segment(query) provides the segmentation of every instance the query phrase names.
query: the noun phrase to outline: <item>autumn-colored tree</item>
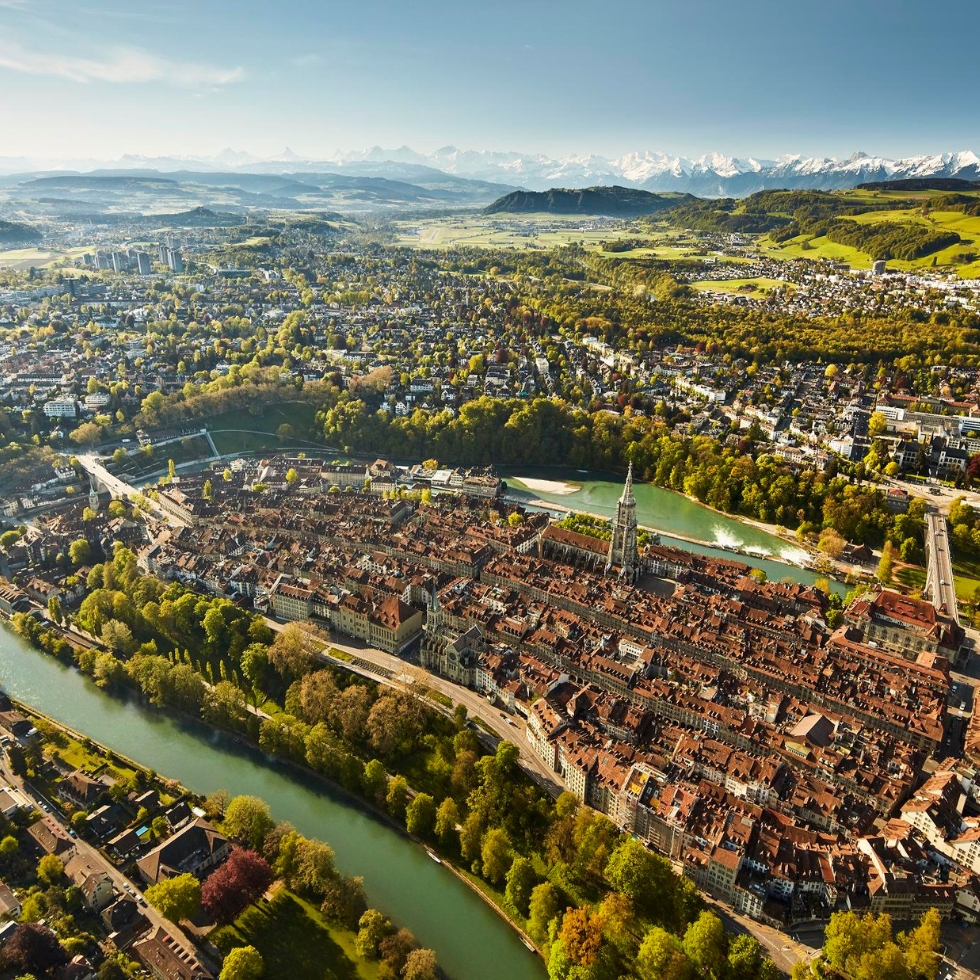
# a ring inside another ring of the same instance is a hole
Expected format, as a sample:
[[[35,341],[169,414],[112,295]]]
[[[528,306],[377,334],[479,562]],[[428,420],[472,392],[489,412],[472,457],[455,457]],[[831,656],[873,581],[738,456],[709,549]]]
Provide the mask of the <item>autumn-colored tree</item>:
[[[40,977],[47,977],[58,967],[66,963],[68,958],[56,935],[45,925],[31,922],[18,925],[7,940],[0,955],[0,961],[6,969]]]
[[[586,908],[572,908],[567,911],[563,919],[559,935],[567,956],[577,966],[590,966],[597,961],[603,942],[602,922]]]
[[[207,878],[202,886],[201,899],[202,907],[213,920],[220,923],[230,923],[248,906],[261,896],[272,882],[272,872],[266,859],[252,849],[238,848],[233,851],[227,861]]]

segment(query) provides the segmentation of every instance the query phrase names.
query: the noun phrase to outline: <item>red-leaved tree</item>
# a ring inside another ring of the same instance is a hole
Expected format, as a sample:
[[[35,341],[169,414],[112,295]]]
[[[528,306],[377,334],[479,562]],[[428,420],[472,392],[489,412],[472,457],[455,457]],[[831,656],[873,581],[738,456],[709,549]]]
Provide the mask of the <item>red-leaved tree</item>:
[[[207,878],[202,886],[201,903],[204,910],[215,921],[221,923],[231,922],[246,908],[264,893],[274,879],[267,860],[251,849],[238,848],[233,851],[227,861]]]

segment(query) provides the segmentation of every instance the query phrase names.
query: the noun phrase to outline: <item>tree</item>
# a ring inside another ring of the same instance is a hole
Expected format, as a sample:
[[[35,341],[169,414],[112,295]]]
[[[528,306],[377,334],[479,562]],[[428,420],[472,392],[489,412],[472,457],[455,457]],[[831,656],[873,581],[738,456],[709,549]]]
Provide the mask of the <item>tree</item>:
[[[356,952],[364,958],[373,959],[378,958],[379,944],[392,930],[391,922],[382,913],[375,909],[368,909],[361,917],[358,924],[358,932],[355,943]]]
[[[100,637],[104,645],[114,652],[124,655],[129,655],[135,650],[137,645],[129,626],[123,622],[115,619],[108,619],[102,629]]]
[[[543,943],[548,940],[550,922],[559,915],[562,907],[562,896],[558,889],[553,883],[547,881],[536,886],[531,893],[528,916],[528,932],[538,943]]]
[[[875,439],[881,436],[886,432],[888,424],[888,419],[881,411],[876,411],[871,414],[868,424],[868,435],[871,439]]]
[[[65,964],[68,958],[56,935],[47,926],[36,923],[23,923],[15,929],[5,944],[0,957],[6,968],[43,977],[49,976],[54,969]]]
[[[58,597],[53,595],[48,600],[48,612],[49,616],[53,622],[60,623],[63,621],[63,611]]]
[[[935,980],[941,963],[940,944],[941,919],[937,910],[933,907],[923,915],[918,926],[912,932],[899,934],[899,946],[903,949],[905,962],[909,975],[915,980]]]
[[[362,777],[362,785],[366,796],[380,806],[384,803],[387,794],[388,782],[388,775],[382,763],[376,759],[372,759],[365,767]]]
[[[467,861],[475,861],[480,857],[483,833],[480,815],[475,811],[471,811],[463,822],[460,832],[460,846],[462,857]]]
[[[586,908],[573,908],[568,910],[562,920],[559,936],[566,954],[573,964],[580,966],[590,966],[597,961],[603,942],[602,922]]]
[[[418,946],[414,936],[408,929],[402,928],[383,939],[379,945],[379,951],[382,961],[389,966],[396,975],[401,975],[409,956]]]
[[[432,834],[435,825],[436,815],[435,801],[431,795],[424,793],[418,793],[408,806],[406,810],[406,826],[409,833],[423,837],[427,837]]]
[[[654,926],[645,936],[636,958],[636,970],[640,980],[685,980],[690,974],[688,958],[683,949],[680,940],[659,926]]]
[[[183,919],[191,919],[199,911],[201,900],[201,884],[192,874],[186,873],[159,882],[149,887],[145,893],[146,900],[152,905],[165,917],[176,923]]]
[[[285,474],[286,481],[289,486],[293,486],[299,479],[299,475],[295,468],[290,467]]]
[[[430,949],[415,949],[408,956],[402,974],[402,980],[437,980],[437,962],[435,952]]]
[[[333,885],[338,877],[333,849],[326,843],[297,835],[288,881],[290,887],[310,897],[322,897]]]
[[[91,447],[98,443],[102,438],[103,428],[93,422],[86,422],[79,426],[70,433],[70,439],[77,444],[86,447]]]
[[[611,856],[605,870],[606,877],[612,888],[626,895],[643,911],[653,918],[661,918],[659,914],[672,912],[672,893],[677,880],[668,861],[649,851],[633,837],[624,837]]]
[[[241,795],[233,798],[225,811],[224,830],[232,836],[245,841],[255,850],[261,849],[266,834],[274,825],[268,805],[262,800],[253,796]]]
[[[215,921],[221,923],[231,922],[266,891],[273,879],[272,872],[266,859],[252,849],[237,848],[233,850],[227,861],[206,879],[201,889],[201,903],[204,910]]]
[[[361,684],[352,684],[343,690],[333,704],[333,722],[344,741],[350,745],[360,742],[364,735],[371,707],[372,696],[369,690]]]
[[[213,485],[211,479],[206,479],[202,489],[202,495],[206,500],[211,501],[213,498]]]
[[[402,775],[397,775],[389,780],[386,800],[389,811],[397,820],[405,817],[409,791],[407,780]]]
[[[9,550],[22,536],[22,532],[17,529],[12,529],[0,534],[0,547],[5,551]]]
[[[881,557],[878,564],[877,573],[878,580],[885,584],[889,584],[892,579],[894,560],[894,549],[891,541],[886,540],[883,546]]]
[[[538,877],[531,859],[517,855],[506,875],[506,886],[505,893],[506,897],[522,916],[527,917],[532,892],[538,881]]]
[[[0,861],[7,864],[19,851],[19,844],[17,838],[9,834],[0,841]]]
[[[705,977],[719,977],[725,958],[725,935],[721,920],[712,913],[706,911],[701,913],[696,921],[689,926],[684,935],[683,942],[684,952],[701,975]]]
[[[829,558],[836,559],[840,557],[843,553],[847,543],[840,533],[832,528],[827,528],[821,534],[817,546],[818,550]]]
[[[260,953],[252,945],[233,948],[226,956],[220,973],[219,980],[260,980],[265,971],[264,961]]]
[[[411,751],[419,731],[416,712],[406,696],[398,693],[385,693],[380,696],[371,708],[366,724],[366,728],[373,748],[384,758],[407,753]]]
[[[727,957],[727,963],[725,973],[730,980],[755,980],[759,975],[763,959],[761,946],[752,936],[744,934],[732,937],[729,943]]]
[[[291,681],[300,678],[311,670],[316,660],[316,646],[312,633],[296,623],[288,623],[277,635],[268,651],[269,661],[282,677]]]
[[[453,798],[447,796],[439,805],[436,816],[435,832],[442,844],[447,847],[457,833],[457,827],[460,818],[458,806]]]
[[[77,567],[87,563],[91,558],[91,547],[88,541],[82,537],[71,542],[68,552],[71,563]]]
[[[363,878],[350,876],[337,875],[325,890],[320,912],[329,919],[339,923],[349,930],[355,930],[360,919],[367,908],[367,904],[363,887]]]
[[[513,856],[510,841],[505,831],[500,828],[490,828],[483,837],[481,851],[481,859],[483,875],[492,884],[499,885],[504,879],[510,867]]]
[[[42,857],[39,861],[37,867],[37,877],[40,882],[47,887],[62,883],[65,879],[64,872],[64,866],[60,858],[53,854],[49,854]]]

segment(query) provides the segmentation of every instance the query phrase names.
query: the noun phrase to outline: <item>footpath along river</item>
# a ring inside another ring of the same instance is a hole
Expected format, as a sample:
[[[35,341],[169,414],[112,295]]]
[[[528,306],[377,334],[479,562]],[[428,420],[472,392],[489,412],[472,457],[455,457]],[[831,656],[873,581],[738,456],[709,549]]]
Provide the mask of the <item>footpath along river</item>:
[[[189,720],[178,720],[149,709],[133,699],[123,701],[107,695],[77,671],[28,646],[6,628],[0,627],[0,684],[6,693],[73,729],[204,795],[225,787],[230,793],[255,795],[269,802],[275,819],[291,821],[301,833],[328,842],[336,851],[336,863],[342,872],[363,876],[369,902],[412,931],[423,945],[435,949],[440,963],[452,980],[542,980],[547,975],[541,960],[524,947],[515,932],[471,889],[428,857],[423,849],[359,806],[356,800],[313,779],[303,779],[231,737]]]
[[[690,500],[681,494],[648,484],[634,483],[637,520],[641,526],[656,529],[665,545],[673,545],[698,553],[741,561],[764,570],[769,578],[776,581],[786,579],[812,585],[821,575],[807,568],[798,567],[809,558],[804,549],[758,528],[714,511]],[[564,508],[611,518],[623,488],[623,479],[613,474],[562,467],[503,467],[500,472],[508,487],[510,496],[523,501],[534,500]],[[703,545],[671,537],[672,534],[703,541]],[[846,590],[842,583],[831,581],[831,587],[843,594]]]

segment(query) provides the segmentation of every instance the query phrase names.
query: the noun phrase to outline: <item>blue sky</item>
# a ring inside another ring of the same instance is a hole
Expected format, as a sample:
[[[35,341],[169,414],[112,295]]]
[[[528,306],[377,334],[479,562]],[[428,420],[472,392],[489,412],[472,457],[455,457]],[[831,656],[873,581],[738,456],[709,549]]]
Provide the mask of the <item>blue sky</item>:
[[[0,156],[117,157],[122,154],[214,154],[227,146],[269,156],[288,146],[303,156],[327,156],[336,150],[407,144],[424,152],[449,143],[465,148],[615,155],[634,149],[661,149],[690,156],[714,150],[739,155],[875,153],[897,155],[980,148],[980,3],[864,0],[706,0],[584,3],[579,0],[355,0],[262,0],[0,0]]]

